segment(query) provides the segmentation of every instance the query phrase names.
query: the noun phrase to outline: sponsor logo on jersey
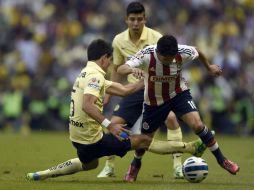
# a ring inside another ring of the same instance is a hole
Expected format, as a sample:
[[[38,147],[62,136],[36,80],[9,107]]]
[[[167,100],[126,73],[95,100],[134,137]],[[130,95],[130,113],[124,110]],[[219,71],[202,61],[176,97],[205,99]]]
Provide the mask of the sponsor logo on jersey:
[[[168,82],[176,79],[177,77],[177,75],[173,75],[175,76],[152,76],[150,77],[150,81],[157,82]]]
[[[97,78],[93,78],[89,81],[88,85],[89,87],[99,90],[100,88],[100,84],[99,86],[100,80],[96,79]]]
[[[71,119],[69,122],[70,124],[76,127],[84,128],[84,123],[83,123],[76,121],[75,121]]]

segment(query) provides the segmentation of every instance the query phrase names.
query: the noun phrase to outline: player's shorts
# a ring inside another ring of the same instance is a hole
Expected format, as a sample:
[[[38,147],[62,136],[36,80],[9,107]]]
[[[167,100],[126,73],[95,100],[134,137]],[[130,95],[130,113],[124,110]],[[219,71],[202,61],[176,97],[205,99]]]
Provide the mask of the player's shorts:
[[[122,99],[118,105],[117,104],[113,113],[114,116],[118,116],[122,118],[127,122],[127,126],[130,127],[132,127],[138,119],[141,114],[142,114],[144,98],[144,90],[141,90],[133,94],[123,98]]]
[[[145,134],[150,133],[152,133],[157,130],[160,125],[165,122],[166,119],[170,111],[173,111],[179,119],[182,115],[183,115],[190,112],[197,111],[197,109],[192,99],[192,98],[191,94],[189,90],[186,90],[179,94],[175,96],[175,97],[161,105],[157,106],[150,106],[146,104],[144,104],[144,110],[142,124],[141,132]]]
[[[121,141],[116,138],[116,137],[109,133],[110,134],[104,134],[102,138],[102,139],[97,142],[96,143],[87,145],[74,142],[72,142],[74,146],[77,150],[77,153],[79,158],[82,163],[88,163],[96,159],[100,158],[104,156],[116,155],[122,157],[131,149],[131,143],[129,139]]]

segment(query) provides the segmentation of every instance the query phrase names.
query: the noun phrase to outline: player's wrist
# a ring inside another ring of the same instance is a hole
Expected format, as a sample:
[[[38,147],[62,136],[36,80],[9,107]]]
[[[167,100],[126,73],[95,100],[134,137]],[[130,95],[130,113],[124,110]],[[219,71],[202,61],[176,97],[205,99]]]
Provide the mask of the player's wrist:
[[[102,121],[101,125],[106,128],[111,124],[111,121],[106,118]]]

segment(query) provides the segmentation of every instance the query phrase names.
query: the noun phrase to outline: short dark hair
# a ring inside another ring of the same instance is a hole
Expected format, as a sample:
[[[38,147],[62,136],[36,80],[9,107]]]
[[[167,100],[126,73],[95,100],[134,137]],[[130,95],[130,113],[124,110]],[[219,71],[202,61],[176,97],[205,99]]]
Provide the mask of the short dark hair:
[[[111,45],[105,41],[101,39],[97,39],[97,40],[92,41],[88,47],[87,53],[88,61],[95,60],[101,59],[99,58],[107,53],[107,57],[113,56],[112,55],[113,50]]]
[[[177,40],[174,36],[170,35],[165,35],[163,36],[158,40],[157,45],[157,49],[160,54],[160,55],[165,56],[175,56],[178,52],[178,44]]]
[[[145,9],[143,5],[144,4],[142,4],[139,2],[133,1],[135,2],[131,2],[128,6],[126,12],[127,16],[132,13],[145,13]]]

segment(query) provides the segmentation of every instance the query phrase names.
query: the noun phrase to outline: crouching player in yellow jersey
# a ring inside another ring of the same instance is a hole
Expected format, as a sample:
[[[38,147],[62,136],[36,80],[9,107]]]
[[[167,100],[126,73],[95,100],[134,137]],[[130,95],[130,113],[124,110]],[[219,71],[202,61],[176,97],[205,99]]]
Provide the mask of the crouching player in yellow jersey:
[[[201,156],[206,148],[200,139],[189,143],[169,141],[157,141],[145,135],[127,135],[128,131],[125,129],[123,124],[111,122],[102,114],[103,100],[103,96],[107,93],[119,96],[126,96],[132,93],[134,93],[145,87],[142,80],[138,82],[124,86],[119,83],[109,81],[104,78],[107,69],[112,61],[112,47],[104,41],[99,39],[92,42],[88,48],[88,61],[86,66],[77,78],[72,89],[70,112],[70,121],[69,125],[70,139],[77,152],[78,158],[71,159],[58,165],[45,170],[27,174],[26,176],[28,180],[38,180],[65,175],[72,174],[81,171],[85,171],[95,169],[98,165],[98,159],[103,156],[116,155],[122,157],[130,150],[137,149],[145,149],[152,152],[162,154],[167,154],[175,152],[180,152],[189,153],[197,156]],[[109,133],[105,134],[103,131],[103,127],[107,128]]]
[[[128,27],[126,30],[116,35],[113,41],[113,61],[114,67],[111,76],[111,80],[115,82],[121,82],[121,77],[116,71],[118,67],[122,65],[140,50],[149,45],[156,44],[158,40],[162,35],[158,32],[146,26],[146,20],[145,9],[143,5],[139,2],[132,2],[127,6],[126,13],[126,17],[125,21]],[[116,107],[112,115],[111,122],[127,124],[127,128],[131,129],[134,134],[140,133],[141,123],[141,118],[144,99],[144,91],[143,89],[127,97],[123,98],[120,102]],[[182,141],[182,132],[178,122],[174,113],[171,111],[168,116],[165,123],[168,129],[167,136],[167,141]],[[182,170],[181,153],[172,153],[173,159],[173,177],[177,179],[179,178],[183,178]],[[114,176],[114,171],[115,167],[114,160],[115,156],[111,156],[107,158],[105,166],[101,172],[99,173],[97,177],[109,177]],[[141,167],[141,161],[142,155],[135,155],[134,163],[136,167]],[[138,80],[132,75],[128,75],[128,82],[133,83]]]

